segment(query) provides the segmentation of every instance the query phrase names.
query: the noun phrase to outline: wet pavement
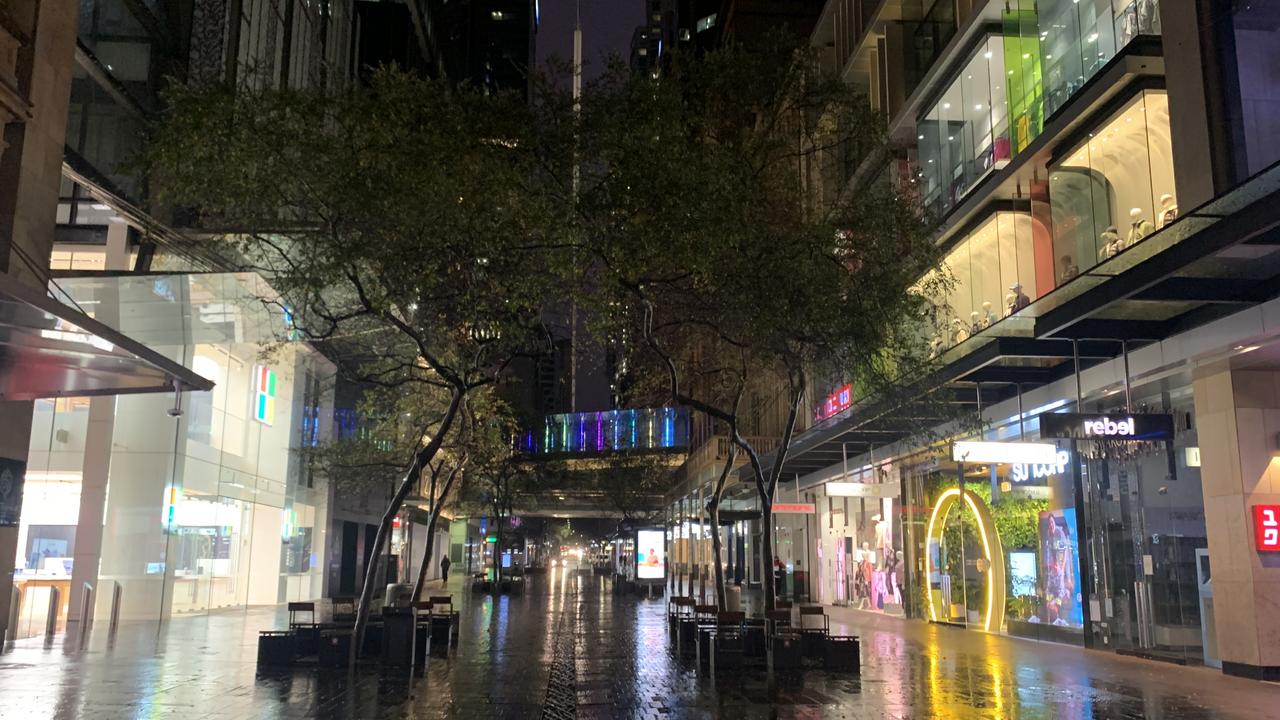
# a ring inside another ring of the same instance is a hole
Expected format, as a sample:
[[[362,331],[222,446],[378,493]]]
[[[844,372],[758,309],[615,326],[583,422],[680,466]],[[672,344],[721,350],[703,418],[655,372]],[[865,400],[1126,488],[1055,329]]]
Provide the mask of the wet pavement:
[[[770,692],[762,670],[747,669],[713,681],[671,651],[663,600],[612,595],[606,582],[596,576],[555,574],[533,580],[524,595],[496,598],[449,588],[461,605],[461,643],[448,657],[431,657],[424,678],[384,677],[375,667],[354,673],[303,668],[281,675],[256,672],[257,631],[286,625],[281,609],[255,609],[176,619],[166,624],[124,625],[110,647],[104,632],[95,632],[88,651],[80,655],[23,640],[0,658],[0,718],[471,718],[965,718],[1170,718],[1207,719],[1280,718],[1280,686],[1228,677],[1213,669],[1181,667],[1064,646],[999,637],[843,609],[830,609],[833,634],[857,634],[863,639],[861,676],[810,670]]]

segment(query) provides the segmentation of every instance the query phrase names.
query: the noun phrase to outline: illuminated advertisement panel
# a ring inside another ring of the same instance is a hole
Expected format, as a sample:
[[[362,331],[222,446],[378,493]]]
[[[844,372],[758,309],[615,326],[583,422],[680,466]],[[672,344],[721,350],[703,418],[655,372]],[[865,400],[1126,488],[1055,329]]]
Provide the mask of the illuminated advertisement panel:
[[[664,532],[660,530],[638,530],[636,542],[636,578],[642,580],[661,580],[665,578],[665,561]]]

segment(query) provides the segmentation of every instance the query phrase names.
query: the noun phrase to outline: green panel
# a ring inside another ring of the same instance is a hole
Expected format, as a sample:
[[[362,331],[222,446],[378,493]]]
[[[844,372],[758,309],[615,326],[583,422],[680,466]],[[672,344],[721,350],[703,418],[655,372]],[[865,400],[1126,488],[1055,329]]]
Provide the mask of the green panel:
[[[1034,0],[1012,0],[1002,13],[1006,78],[1007,82],[1012,153],[1016,155],[1027,147],[1043,130],[1043,89],[1038,20]]]

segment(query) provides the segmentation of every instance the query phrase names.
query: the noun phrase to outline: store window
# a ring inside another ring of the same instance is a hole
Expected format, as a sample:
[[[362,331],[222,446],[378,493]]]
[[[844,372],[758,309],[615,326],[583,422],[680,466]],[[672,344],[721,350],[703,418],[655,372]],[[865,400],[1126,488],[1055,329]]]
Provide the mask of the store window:
[[[1008,107],[1005,94],[1004,38],[992,36],[981,42],[960,72],[945,89],[939,99],[917,122],[921,187],[922,198],[926,208],[942,213],[954,206],[989,172],[1010,158]]]
[[[1050,201],[1054,230],[1054,254],[1084,270],[1117,254],[1171,223],[1178,215],[1170,135],[1168,98],[1163,91],[1144,90],[1089,134],[1087,139],[1068,151],[1062,160],[1050,166]]]
[[[1035,3],[1028,0],[1006,4],[1001,16],[1004,37],[1002,47],[1004,53],[1003,66],[1011,127],[1010,140],[1014,154],[1022,151],[1042,132],[1044,116],[1040,50],[1041,39]]]
[[[982,465],[953,463],[940,450],[905,460],[907,504],[914,512],[903,523],[910,569],[908,599],[911,615],[933,621],[988,631],[1075,644],[1083,643],[1083,608],[1074,484],[1074,461],[1068,447],[1062,444],[1054,463],[1039,465],[999,464]]]
[[[1029,214],[1016,212],[997,212],[960,242],[944,259],[947,292],[941,304],[934,307],[936,334],[932,342],[936,351],[958,344],[1025,306],[1053,288],[1055,284],[1052,240],[1048,230],[1041,221]]]

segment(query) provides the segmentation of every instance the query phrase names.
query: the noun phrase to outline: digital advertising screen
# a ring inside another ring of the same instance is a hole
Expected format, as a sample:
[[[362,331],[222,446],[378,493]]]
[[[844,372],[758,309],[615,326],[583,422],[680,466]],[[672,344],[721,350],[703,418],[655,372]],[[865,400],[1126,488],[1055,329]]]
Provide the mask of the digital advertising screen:
[[[663,580],[665,575],[664,534],[663,530],[638,530],[637,534],[636,547],[636,579],[649,579]]]
[[[1078,540],[1075,527],[1075,508],[1066,508],[1061,510],[1041,512],[1039,516],[1040,555],[1041,575],[1044,591],[1044,621],[1052,624],[1076,627],[1082,626],[1082,608],[1080,602],[1080,590],[1081,586],[1078,559]]]

